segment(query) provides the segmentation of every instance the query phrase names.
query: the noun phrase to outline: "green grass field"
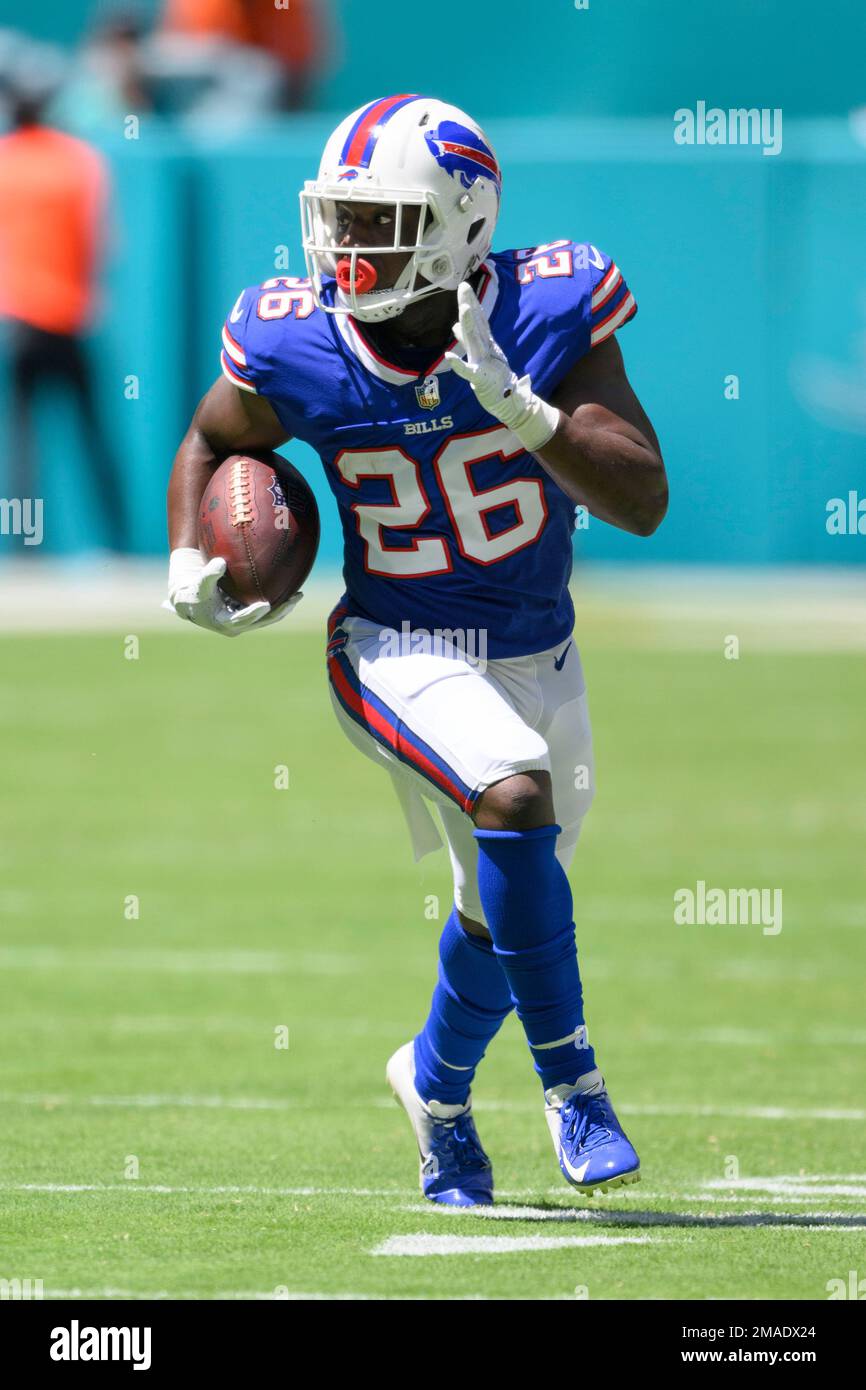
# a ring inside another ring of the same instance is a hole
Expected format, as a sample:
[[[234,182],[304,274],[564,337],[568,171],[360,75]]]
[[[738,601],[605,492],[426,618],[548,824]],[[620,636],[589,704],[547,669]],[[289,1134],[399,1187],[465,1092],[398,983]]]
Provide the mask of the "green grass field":
[[[866,1275],[864,785],[866,670],[859,654],[770,653],[726,661],[718,651],[664,651],[593,639],[584,644],[600,784],[572,874],[590,1029],[615,1102],[643,1159],[642,1183],[586,1202],[559,1178],[522,1032],[512,1017],[492,1047],[475,1084],[477,1119],[502,1194],[492,1216],[450,1213],[422,1203],[410,1127],[383,1085],[386,1058],[421,1025],[434,980],[438,932],[451,903],[445,852],[414,865],[390,782],[345,742],[329,708],[319,636],[277,630],[230,644],[190,631],[142,634],[139,660],[125,660],[122,635],[2,638],[2,741],[7,821],[2,839],[0,1277],[42,1279],[46,1297],[356,1296],[601,1298],[827,1298],[827,1280]],[[702,879],[710,886],[782,888],[785,924],[775,937],[754,926],[674,926],[673,893]],[[440,896],[439,922],[424,915],[429,894]],[[288,790],[273,786],[278,765],[289,768]]]

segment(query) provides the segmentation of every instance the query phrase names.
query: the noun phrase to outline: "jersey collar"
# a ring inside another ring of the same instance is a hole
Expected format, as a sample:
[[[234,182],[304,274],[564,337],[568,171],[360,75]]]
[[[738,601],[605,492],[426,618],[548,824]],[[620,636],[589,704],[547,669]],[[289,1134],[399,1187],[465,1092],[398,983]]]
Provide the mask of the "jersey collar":
[[[445,353],[454,349],[456,339],[452,339],[440,356],[425,369],[418,371],[390,361],[382,356],[368,340],[363,331],[363,325],[347,314],[337,314],[336,318],[338,328],[347,347],[366,369],[381,380],[399,386],[414,383],[424,376],[451,371],[450,364],[444,361]],[[500,287],[498,273],[492,261],[487,260],[482,263],[484,274],[478,294],[479,301],[488,319],[492,317],[499,295]]]

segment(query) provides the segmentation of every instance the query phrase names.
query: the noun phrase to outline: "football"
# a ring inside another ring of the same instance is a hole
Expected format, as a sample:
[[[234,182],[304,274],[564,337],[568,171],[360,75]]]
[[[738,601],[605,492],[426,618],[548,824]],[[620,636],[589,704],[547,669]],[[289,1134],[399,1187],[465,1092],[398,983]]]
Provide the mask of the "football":
[[[199,506],[199,547],[208,559],[223,557],[228,569],[219,584],[227,596],[245,605],[264,599],[275,606],[287,600],[302,586],[313,566],[319,542],[320,527],[318,510],[314,495],[300,472],[286,459],[268,450],[247,454],[236,454],[224,460],[214,473]]]

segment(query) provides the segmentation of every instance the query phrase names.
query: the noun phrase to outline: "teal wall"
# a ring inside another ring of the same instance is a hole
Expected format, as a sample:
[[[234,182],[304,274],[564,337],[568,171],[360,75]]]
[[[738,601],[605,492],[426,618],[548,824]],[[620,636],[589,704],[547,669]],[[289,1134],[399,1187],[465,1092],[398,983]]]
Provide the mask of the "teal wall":
[[[647,543],[596,524],[580,541],[585,554],[609,557],[731,561],[852,562],[862,551],[855,537],[829,537],[824,526],[826,501],[863,485],[866,430],[866,237],[866,150],[850,136],[846,112],[865,98],[866,4],[863,0],[725,0],[594,0],[582,11],[570,0],[465,4],[442,0],[430,11],[387,0],[333,0],[329,8],[343,36],[316,95],[323,112],[263,125],[233,139],[143,121],[140,140],[101,137],[115,177],[115,243],[106,275],[104,312],[91,344],[104,414],[121,458],[134,511],[134,545],[143,554],[164,545],[164,484],[172,455],[196,400],[215,376],[221,320],[241,287],[274,273],[274,247],[289,245],[291,273],[302,274],[296,191],[315,171],[325,136],[346,111],[384,91],[429,90],[464,105],[484,123],[505,168],[504,197],[496,248],[573,236],[594,242],[618,259],[641,308],[620,336],[630,375],[658,428],[672,480],[672,508],[663,529]],[[48,550],[69,553],[100,540],[74,420],[64,402],[50,398],[40,419]],[[679,147],[672,142],[672,111],[700,100],[723,106],[782,107],[785,145],[776,158],[752,148]],[[71,45],[102,6],[87,0],[41,0],[26,16],[29,33]],[[323,494],[319,466],[302,444],[288,449]],[[323,495],[326,557],[339,554],[330,499]],[[0,0],[0,24],[23,24],[19,0]],[[131,374],[140,378],[140,399],[126,399],[123,385]],[[740,399],[724,399],[726,375],[739,376]],[[0,342],[0,411],[5,386]]]
[[[432,7],[414,6],[401,0],[328,0],[325,7],[338,37],[332,49],[331,70],[319,86],[319,106],[332,111],[350,110],[381,91],[428,91],[485,114],[661,115],[700,97],[715,105],[784,106],[788,115],[842,114],[864,99],[864,49],[866,45],[866,6],[862,0],[635,0],[589,0],[588,10],[576,10],[574,0],[469,0],[438,0]],[[118,0],[43,0],[24,8],[19,0],[0,0],[0,26],[26,27],[35,37],[72,44],[100,12],[117,8]],[[160,12],[160,0],[138,0],[137,8],[150,15]]]
[[[638,298],[639,314],[620,334],[629,373],[660,434],[672,482],[672,505],[665,525],[648,543],[597,524],[580,540],[584,554],[609,558],[749,562],[847,562],[863,559],[856,537],[829,537],[824,524],[826,500],[863,485],[866,420],[866,355],[864,351],[866,155],[837,123],[788,123],[782,155],[768,159],[756,148],[675,147],[668,122],[597,123],[492,121],[488,127],[506,173],[497,249],[566,237],[591,240],[616,258]],[[297,190],[314,167],[331,118],[310,117],[295,123],[278,122],[230,144],[183,141],[175,131],[143,126],[140,140],[106,145],[116,181],[115,242],[102,325],[91,345],[106,419],[120,453],[134,510],[136,550],[156,553],[164,544],[164,485],[173,452],[196,401],[217,374],[220,324],[241,287],[273,275],[275,248],[289,245],[289,273],[304,274],[298,234]],[[69,552],[98,540],[75,426],[64,405],[51,400],[42,415],[47,550]],[[318,462],[306,447],[293,442],[286,451],[309,475],[320,494],[326,524],[323,556],[336,562],[340,546]],[[739,376],[740,400],[725,400],[724,378]],[[124,383],[131,374],[140,380],[139,399],[126,399]]]

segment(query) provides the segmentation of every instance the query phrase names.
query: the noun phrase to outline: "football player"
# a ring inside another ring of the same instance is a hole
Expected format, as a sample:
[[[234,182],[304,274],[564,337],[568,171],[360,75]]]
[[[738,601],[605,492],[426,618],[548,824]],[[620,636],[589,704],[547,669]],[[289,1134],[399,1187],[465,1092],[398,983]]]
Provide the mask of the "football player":
[[[265,602],[234,609],[217,587],[224,561],[205,562],[197,548],[197,506],[216,464],[233,451],[277,448],[293,437],[308,441],[319,454],[339,509],[345,540],[345,592],[330,617],[327,655],[334,712],[351,742],[392,774],[419,855],[440,842],[429,808],[437,802],[453,865],[454,907],[441,934],[438,977],[427,1022],[388,1062],[386,1079],[409,1115],[420,1152],[422,1193],[441,1205],[490,1204],[493,1173],[472,1119],[470,1087],[485,1050],[513,1007],[525,1031],[559,1165],[568,1182],[585,1192],[638,1180],[639,1159],[617,1119],[587,1034],[567,870],[594,790],[591,734],[569,584],[576,508],[642,537],[655,531],[667,509],[667,481],[656,435],[626,377],[616,333],[637,311],[618,265],[591,244],[567,239],[492,253],[503,176],[491,143],[471,116],[434,98],[404,94],[375,100],[346,117],[326,143],[318,174],[299,195],[307,278],[276,277],[240,293],[223,329],[222,374],[199,405],[176,458],[169,489],[170,545],[169,603],[180,617],[229,636],[280,619],[298,599],[273,612]]]

